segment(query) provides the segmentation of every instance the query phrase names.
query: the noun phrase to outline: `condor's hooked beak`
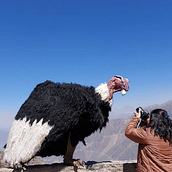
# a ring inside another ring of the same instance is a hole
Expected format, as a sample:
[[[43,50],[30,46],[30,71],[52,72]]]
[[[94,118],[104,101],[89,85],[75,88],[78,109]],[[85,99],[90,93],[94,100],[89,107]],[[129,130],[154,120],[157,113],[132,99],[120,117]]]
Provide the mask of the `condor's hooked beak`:
[[[129,80],[125,78],[125,80],[122,76],[121,78],[122,86],[121,85],[122,91],[121,89],[121,94],[124,96],[129,89]]]
[[[123,96],[127,93],[126,92],[123,88],[123,90],[121,90],[122,97]]]

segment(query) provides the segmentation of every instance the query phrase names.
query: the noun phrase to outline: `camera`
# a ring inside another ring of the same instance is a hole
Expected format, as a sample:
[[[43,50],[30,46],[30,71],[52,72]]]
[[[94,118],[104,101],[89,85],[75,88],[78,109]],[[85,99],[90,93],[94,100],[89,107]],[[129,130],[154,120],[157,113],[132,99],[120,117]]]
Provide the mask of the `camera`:
[[[141,107],[137,107],[139,108],[136,108],[136,112],[138,113],[140,109],[141,116],[140,117],[142,121],[146,121],[149,117],[149,112]]]

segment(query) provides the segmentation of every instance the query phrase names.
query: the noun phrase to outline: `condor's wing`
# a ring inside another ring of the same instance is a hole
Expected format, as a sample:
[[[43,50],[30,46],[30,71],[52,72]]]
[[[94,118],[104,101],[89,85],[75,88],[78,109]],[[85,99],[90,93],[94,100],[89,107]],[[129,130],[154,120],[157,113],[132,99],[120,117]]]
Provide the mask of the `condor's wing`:
[[[4,158],[3,156],[4,161],[8,162],[11,167],[13,167],[14,164],[17,164],[21,162],[26,162],[32,158],[40,148],[42,143],[45,139],[48,134],[53,127],[48,125],[48,123],[46,123],[42,124],[42,120],[41,120],[37,123],[36,119],[31,126],[29,122],[29,121],[26,120],[26,118],[21,119],[23,120],[14,120],[9,135],[6,148],[4,152]]]

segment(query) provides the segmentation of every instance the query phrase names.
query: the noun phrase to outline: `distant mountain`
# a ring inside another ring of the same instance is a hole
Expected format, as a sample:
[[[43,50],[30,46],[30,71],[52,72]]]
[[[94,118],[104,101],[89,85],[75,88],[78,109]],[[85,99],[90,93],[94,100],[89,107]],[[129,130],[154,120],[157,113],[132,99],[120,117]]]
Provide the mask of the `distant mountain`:
[[[119,109],[113,108],[111,113],[110,111],[109,118],[110,119],[124,118],[131,117],[132,116],[134,111],[135,111],[136,107],[128,106],[126,106],[121,109]]]
[[[135,111],[136,107],[128,106],[126,106],[121,109],[112,109],[112,113],[111,111],[109,117],[111,119],[123,118],[127,118],[132,116],[134,111]],[[161,108],[167,110],[168,113],[172,115],[172,100],[171,100],[169,101],[168,101],[162,104],[159,104],[151,105],[147,107],[142,107],[150,111],[156,108]]]
[[[132,143],[131,141],[124,136],[125,129],[129,121],[129,119],[125,119],[123,118],[119,119],[110,120],[110,121],[108,125],[104,130],[103,128],[101,133],[97,132],[86,139],[87,146],[83,146],[82,144],[79,144],[75,153],[76,158],[80,158],[85,160],[86,161],[98,161],[119,160],[135,160],[136,158],[137,148],[137,144]]]
[[[171,118],[172,116],[172,100],[169,101],[162,104],[158,104],[152,105],[147,107],[147,109],[151,111],[152,110],[156,108],[161,108],[166,110],[170,116]]]

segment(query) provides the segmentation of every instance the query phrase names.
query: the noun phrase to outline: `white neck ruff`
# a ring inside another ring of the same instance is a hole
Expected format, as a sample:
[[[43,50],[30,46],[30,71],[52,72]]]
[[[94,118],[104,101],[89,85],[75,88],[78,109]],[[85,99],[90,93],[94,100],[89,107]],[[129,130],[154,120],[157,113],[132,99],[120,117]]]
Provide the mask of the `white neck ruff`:
[[[103,83],[101,84],[97,87],[95,89],[96,93],[98,93],[102,96],[101,97],[102,100],[110,103],[110,105],[111,107],[113,102],[112,98],[109,102],[109,90],[107,86],[107,83]]]

